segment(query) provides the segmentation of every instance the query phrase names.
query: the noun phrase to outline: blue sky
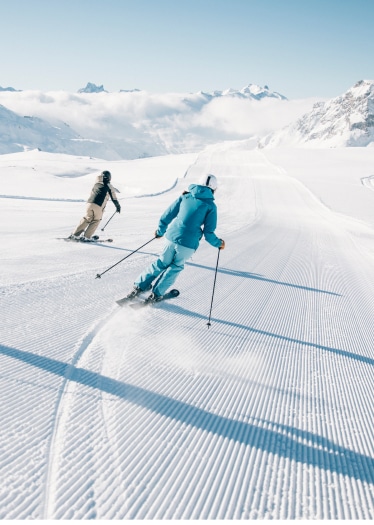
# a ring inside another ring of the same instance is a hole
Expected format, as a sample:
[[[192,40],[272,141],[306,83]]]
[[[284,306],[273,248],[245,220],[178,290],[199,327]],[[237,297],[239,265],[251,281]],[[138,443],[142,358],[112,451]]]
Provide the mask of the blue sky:
[[[188,92],[222,90],[230,87],[239,89],[250,83],[266,85],[290,98],[333,97],[340,95],[360,79],[374,79],[374,0],[5,0],[0,0],[2,28],[0,34],[0,86],[46,91],[59,90],[75,92],[89,82],[104,86],[108,91],[139,88],[152,92]]]

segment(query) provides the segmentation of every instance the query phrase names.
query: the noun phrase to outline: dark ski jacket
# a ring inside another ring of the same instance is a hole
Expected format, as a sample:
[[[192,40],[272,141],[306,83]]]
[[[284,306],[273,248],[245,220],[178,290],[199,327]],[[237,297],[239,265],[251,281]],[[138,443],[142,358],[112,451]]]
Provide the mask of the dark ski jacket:
[[[114,187],[109,183],[103,183],[103,176],[101,173],[97,178],[95,183],[91,191],[91,193],[87,202],[89,203],[93,203],[105,209],[109,196],[117,208],[120,207]]]
[[[189,186],[188,191],[177,199],[164,213],[160,219],[158,227],[157,234],[161,236],[165,234],[166,238],[172,242],[193,249],[197,249],[202,236],[213,246],[219,248],[223,241],[216,236],[215,231],[217,224],[217,210],[212,190],[208,187],[194,184]]]

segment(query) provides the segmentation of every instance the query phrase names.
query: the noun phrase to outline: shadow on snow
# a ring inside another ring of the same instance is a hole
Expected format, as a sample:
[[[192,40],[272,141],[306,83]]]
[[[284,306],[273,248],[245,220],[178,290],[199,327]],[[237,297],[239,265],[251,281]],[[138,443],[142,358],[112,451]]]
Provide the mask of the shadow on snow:
[[[220,267],[222,268],[218,268],[217,273],[222,273],[230,276],[253,279],[294,288],[321,293],[337,296],[341,296],[341,294],[320,289],[286,282],[279,281],[267,278],[262,275],[249,272],[242,271],[229,269]],[[199,268],[215,271],[215,268],[194,263],[186,262],[186,265],[193,266]]]
[[[220,325],[232,326],[241,329],[254,333],[303,346],[319,349],[339,355],[371,365],[374,365],[374,359],[372,358],[344,350],[327,346],[290,337],[254,328],[246,325],[212,317],[211,319],[211,323],[216,323]],[[186,309],[180,306],[168,304],[166,302],[162,304],[162,308],[171,312],[207,320],[206,316]]]
[[[269,422],[264,422],[269,428],[260,427],[252,423],[242,422],[212,413],[189,404],[145,389],[140,387],[122,382],[67,363],[28,352],[0,345],[0,353],[79,384],[102,391],[174,420],[257,449],[298,462],[370,483],[374,483],[374,459],[365,455],[336,444],[328,438],[306,431]]]

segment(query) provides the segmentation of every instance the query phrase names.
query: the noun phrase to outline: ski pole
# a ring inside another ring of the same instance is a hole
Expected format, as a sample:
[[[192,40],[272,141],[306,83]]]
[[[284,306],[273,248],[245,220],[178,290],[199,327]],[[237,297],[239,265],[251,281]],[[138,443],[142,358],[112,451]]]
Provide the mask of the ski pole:
[[[101,230],[101,231],[105,231],[104,230],[110,221],[114,216],[117,212],[117,209],[112,216],[110,218],[105,225]]]
[[[217,272],[218,268],[219,258],[221,249],[219,247],[218,252],[217,261],[215,271],[214,282],[213,286],[213,290],[212,294],[211,303],[209,315],[209,319],[207,324],[208,328],[211,326],[211,321],[210,323],[213,301],[214,293],[215,289]]]
[[[154,237],[148,241],[144,244],[129,254],[116,263],[100,274],[98,274],[97,273],[96,278],[101,278],[101,276],[116,266],[129,257],[151,242],[157,237]]]

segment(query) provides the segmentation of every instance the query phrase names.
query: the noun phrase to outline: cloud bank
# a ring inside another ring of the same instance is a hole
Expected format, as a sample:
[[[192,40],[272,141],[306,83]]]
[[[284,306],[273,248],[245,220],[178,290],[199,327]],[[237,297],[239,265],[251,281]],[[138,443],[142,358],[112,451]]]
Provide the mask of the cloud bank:
[[[0,104],[21,116],[31,116],[38,117],[56,126],[66,123],[84,139],[98,141],[108,145],[108,150],[117,150],[120,158],[132,158],[141,156],[144,149],[144,156],[171,153],[188,153],[200,150],[206,146],[220,141],[245,139],[264,136],[289,124],[310,110],[318,99],[295,100],[291,101],[267,97],[260,100],[229,94],[183,93],[152,94],[144,91],[109,93],[83,93],[24,91],[20,92],[0,92]]]

